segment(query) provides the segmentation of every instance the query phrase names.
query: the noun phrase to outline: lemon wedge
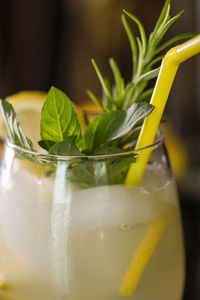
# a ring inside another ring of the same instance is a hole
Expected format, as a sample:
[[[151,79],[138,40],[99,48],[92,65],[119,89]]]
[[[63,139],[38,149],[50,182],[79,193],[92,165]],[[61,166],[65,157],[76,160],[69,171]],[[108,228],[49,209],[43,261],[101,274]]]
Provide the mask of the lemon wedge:
[[[154,221],[149,227],[142,241],[133,256],[130,264],[124,277],[120,286],[119,293],[124,296],[132,296],[135,290],[144,270],[150,259],[163,233],[169,224],[173,220],[170,216],[165,218],[161,218]]]

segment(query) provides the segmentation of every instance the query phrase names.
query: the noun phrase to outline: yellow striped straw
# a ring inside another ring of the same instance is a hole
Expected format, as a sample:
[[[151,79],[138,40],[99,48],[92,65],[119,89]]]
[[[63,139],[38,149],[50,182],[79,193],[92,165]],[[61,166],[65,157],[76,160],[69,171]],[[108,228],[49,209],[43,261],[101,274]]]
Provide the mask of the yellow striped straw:
[[[167,100],[177,71],[180,64],[185,61],[191,57],[200,53],[200,34],[194,38],[180,45],[169,50],[165,56],[162,61],[161,68],[158,77],[150,103],[154,106],[154,110],[150,115],[145,118],[136,146],[136,150],[144,148],[153,143],[155,139],[156,133],[160,123]],[[147,163],[152,150],[152,147],[139,151],[141,152],[137,157],[136,163],[131,164],[125,182],[126,185],[139,185],[142,179],[145,169]]]

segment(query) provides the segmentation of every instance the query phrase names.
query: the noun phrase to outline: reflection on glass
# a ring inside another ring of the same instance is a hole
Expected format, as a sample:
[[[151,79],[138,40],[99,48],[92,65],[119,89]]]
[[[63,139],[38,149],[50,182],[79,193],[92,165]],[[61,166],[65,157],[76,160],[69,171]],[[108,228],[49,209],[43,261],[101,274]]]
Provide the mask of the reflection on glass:
[[[184,280],[184,258],[180,216],[176,189],[162,137],[152,147],[153,151],[142,182],[140,186],[127,186],[123,183],[127,172],[126,161],[128,157],[128,153],[118,155],[89,157],[56,157],[34,154],[13,145],[7,141],[4,150],[0,178],[0,298],[7,300],[52,300],[56,299],[69,300],[123,300],[127,299],[140,300],[152,299],[157,300],[181,300]],[[125,168],[118,172],[119,165],[124,164]]]

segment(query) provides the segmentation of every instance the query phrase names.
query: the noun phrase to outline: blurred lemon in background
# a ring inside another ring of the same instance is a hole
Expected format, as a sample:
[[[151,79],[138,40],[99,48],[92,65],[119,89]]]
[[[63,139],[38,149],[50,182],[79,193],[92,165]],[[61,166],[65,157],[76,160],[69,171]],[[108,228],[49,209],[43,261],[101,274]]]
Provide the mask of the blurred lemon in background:
[[[45,92],[35,91],[23,91],[18,93],[17,93],[7,97],[6,100],[13,105],[14,108],[16,112],[21,125],[26,135],[33,141],[33,142],[35,146],[40,139],[40,114],[42,106],[46,98],[46,94]],[[5,124],[3,119],[1,115],[0,117],[0,137],[4,140],[6,136],[7,132]]]
[[[168,151],[172,167],[175,177],[177,181],[181,181],[186,173],[188,168],[189,163],[188,158],[188,151],[186,146],[184,142],[180,136],[178,134],[174,128],[169,122],[166,123],[161,126],[164,128],[165,136],[165,141]]]

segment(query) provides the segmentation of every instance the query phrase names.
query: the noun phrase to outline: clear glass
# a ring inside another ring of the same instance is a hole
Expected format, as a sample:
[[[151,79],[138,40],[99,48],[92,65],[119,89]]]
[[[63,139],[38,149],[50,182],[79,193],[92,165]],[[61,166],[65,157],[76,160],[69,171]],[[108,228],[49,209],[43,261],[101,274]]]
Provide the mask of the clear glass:
[[[0,299],[9,300],[134,300],[181,300],[184,281],[184,255],[181,222],[176,187],[171,170],[166,150],[162,134],[152,147],[152,153],[140,186],[126,186],[124,182],[129,166],[127,162],[130,153],[85,158],[79,157],[56,157],[38,154],[21,149],[7,141],[4,148],[0,174]],[[126,164],[122,171],[118,172],[119,168],[122,164]],[[136,153],[140,155],[140,150]]]

